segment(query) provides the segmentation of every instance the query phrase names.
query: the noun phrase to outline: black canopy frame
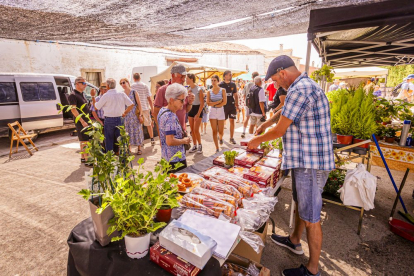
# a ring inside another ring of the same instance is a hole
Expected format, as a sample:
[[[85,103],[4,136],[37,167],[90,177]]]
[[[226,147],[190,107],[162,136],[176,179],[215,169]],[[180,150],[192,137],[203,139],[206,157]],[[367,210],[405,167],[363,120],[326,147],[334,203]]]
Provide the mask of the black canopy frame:
[[[376,3],[314,10],[311,11],[308,32],[308,55],[306,61],[306,71],[308,71],[311,45],[315,47],[322,59],[323,64],[327,64],[335,68],[342,68],[376,66],[384,66],[414,63],[414,2],[410,0],[389,0]]]

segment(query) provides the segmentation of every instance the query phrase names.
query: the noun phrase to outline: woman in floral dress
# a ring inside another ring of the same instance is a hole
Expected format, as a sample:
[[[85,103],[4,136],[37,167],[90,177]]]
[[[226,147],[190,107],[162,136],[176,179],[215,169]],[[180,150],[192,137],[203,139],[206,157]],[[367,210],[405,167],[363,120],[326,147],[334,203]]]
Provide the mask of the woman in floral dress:
[[[244,85],[243,81],[240,82],[240,87],[238,93],[239,109],[237,115],[237,123],[243,123],[245,119],[245,105],[246,105],[243,93]],[[240,116],[241,113],[242,115],[242,119],[241,121],[239,120]]]
[[[142,112],[141,105],[139,97],[135,91],[131,89],[129,81],[125,78],[120,80],[120,84],[124,90],[124,92],[131,100],[135,105],[131,111],[126,115],[124,125],[125,125],[125,129],[128,133],[130,137],[130,144],[138,147],[137,155],[142,155],[141,147],[143,144],[144,138],[142,125],[143,121],[143,117]],[[137,105],[140,111],[140,118],[138,119],[135,112]]]

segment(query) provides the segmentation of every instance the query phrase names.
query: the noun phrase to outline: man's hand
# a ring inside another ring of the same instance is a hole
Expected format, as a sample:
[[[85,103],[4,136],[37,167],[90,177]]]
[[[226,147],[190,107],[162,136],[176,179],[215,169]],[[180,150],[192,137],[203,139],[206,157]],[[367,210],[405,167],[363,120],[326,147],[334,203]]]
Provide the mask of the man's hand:
[[[96,90],[95,89],[91,89],[90,93],[91,97],[95,97],[96,95]]]
[[[191,138],[187,137],[186,137],[182,139],[183,143],[183,144],[187,144],[191,143]]]
[[[267,127],[264,126],[264,124],[262,124],[258,127],[257,128],[255,134],[255,135],[259,135],[263,133],[266,129]]]
[[[261,142],[260,143],[260,138],[261,137],[257,136],[255,137],[248,142],[248,148],[251,149],[255,149],[259,147],[257,146],[259,146]]]
[[[188,103],[191,104],[193,103],[195,99],[195,95],[191,92],[189,92],[188,95]]]

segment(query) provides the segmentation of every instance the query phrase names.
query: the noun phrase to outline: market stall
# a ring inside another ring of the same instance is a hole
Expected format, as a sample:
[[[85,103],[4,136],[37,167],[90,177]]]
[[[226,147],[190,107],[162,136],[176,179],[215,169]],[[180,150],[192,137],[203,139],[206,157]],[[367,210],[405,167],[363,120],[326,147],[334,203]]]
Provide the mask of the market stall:
[[[247,71],[238,70],[222,67],[202,64],[190,63],[178,62],[174,61],[168,68],[156,75],[150,78],[151,82],[151,93],[155,95],[156,82],[162,80],[166,79],[170,79],[171,75],[170,72],[172,67],[178,64],[185,66],[188,73],[192,73],[196,75],[196,77],[200,79],[204,86],[206,86],[206,82],[212,75],[217,74],[222,80],[223,74],[226,70],[230,70],[232,73],[232,77],[234,78],[240,75],[247,73]]]

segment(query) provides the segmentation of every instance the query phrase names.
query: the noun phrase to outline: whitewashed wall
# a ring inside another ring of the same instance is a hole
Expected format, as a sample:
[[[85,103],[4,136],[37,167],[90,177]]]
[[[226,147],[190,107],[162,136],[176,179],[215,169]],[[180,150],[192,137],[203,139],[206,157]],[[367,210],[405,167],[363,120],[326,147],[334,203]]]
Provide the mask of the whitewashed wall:
[[[0,39],[0,72],[33,73],[46,73],[67,74],[77,76],[81,75],[81,69],[105,69],[104,78],[112,77],[117,80],[124,77],[130,79],[133,67],[141,66],[162,65],[167,65],[165,57],[177,56],[190,57],[195,57],[199,59],[198,63],[226,67],[241,70],[245,70],[247,64],[250,71],[264,72],[264,55],[240,55],[218,54],[203,54],[195,53],[191,54],[174,52],[151,48],[135,48],[131,50],[120,48],[113,49],[90,46],[70,45],[66,44]]]

